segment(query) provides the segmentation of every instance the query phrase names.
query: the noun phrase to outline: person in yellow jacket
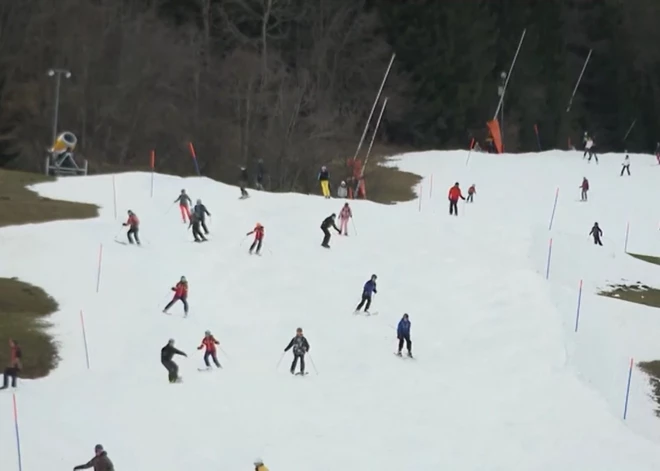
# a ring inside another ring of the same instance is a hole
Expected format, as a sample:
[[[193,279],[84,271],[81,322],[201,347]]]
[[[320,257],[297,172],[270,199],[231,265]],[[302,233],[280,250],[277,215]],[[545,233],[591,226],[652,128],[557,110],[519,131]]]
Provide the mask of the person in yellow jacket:
[[[264,464],[262,459],[260,458],[258,458],[254,461],[255,471],[269,471],[267,467]]]
[[[320,182],[321,188],[322,193],[325,198],[330,198],[329,179],[329,173],[326,166],[322,166],[318,176],[318,181]]]

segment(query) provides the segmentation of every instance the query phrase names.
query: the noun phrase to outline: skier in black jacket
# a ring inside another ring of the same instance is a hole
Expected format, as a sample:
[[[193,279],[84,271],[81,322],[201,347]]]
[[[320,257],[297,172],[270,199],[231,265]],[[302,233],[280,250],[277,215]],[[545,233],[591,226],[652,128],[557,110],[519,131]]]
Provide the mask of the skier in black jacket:
[[[297,328],[295,338],[294,336],[284,350],[285,353],[293,347],[294,358],[290,368],[291,374],[295,374],[295,369],[300,358],[300,374],[305,375],[305,363],[304,356],[310,350],[310,346],[306,338],[304,337],[302,328]]]
[[[167,344],[161,350],[161,362],[168,371],[169,382],[174,383],[179,380],[178,371],[178,366],[173,360],[173,355],[181,355],[187,358],[187,354],[181,351],[174,347],[175,339],[170,339]]]
[[[336,214],[334,213],[322,221],[321,228],[324,234],[324,237],[322,242],[322,246],[326,248],[330,248],[329,244],[330,238],[331,240],[331,235],[328,229],[332,227],[336,230],[338,234],[342,234],[341,233],[340,229],[336,226],[335,222]]]
[[[205,223],[205,215],[211,216],[206,207],[202,202],[201,199],[197,199],[196,203],[193,209],[193,213],[197,216],[205,234],[209,235],[209,231]]]
[[[599,245],[602,246],[601,235],[602,237],[603,232],[600,227],[599,228],[598,222],[595,222],[589,234],[593,237],[594,243],[595,245]]]
[[[248,185],[249,179],[248,173],[246,167],[242,166],[241,167],[241,171],[239,179],[239,183],[240,187],[241,195],[240,199],[244,199],[249,197],[249,193],[245,190]]]

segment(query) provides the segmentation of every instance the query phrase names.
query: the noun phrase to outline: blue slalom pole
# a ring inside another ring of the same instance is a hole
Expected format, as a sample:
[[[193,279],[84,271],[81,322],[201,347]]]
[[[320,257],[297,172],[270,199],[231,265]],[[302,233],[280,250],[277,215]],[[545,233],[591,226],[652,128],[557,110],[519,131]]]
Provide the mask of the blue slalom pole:
[[[548,253],[546,268],[546,279],[549,279],[550,265],[552,250],[552,237],[549,242],[549,246]]]
[[[579,319],[580,315],[581,302],[582,288],[583,284],[583,280],[580,280],[577,307],[576,317],[575,326],[575,332],[578,332]]]
[[[633,368],[633,358],[631,358],[630,361],[629,371],[628,375],[626,391],[625,402],[624,408],[623,419],[626,420],[628,407],[630,389],[631,383],[631,379]]]
[[[556,191],[553,207],[549,224],[549,226],[548,230],[551,230],[552,228],[553,223],[558,199],[559,188],[557,188]]]
[[[17,449],[18,465],[18,471],[22,471],[22,459],[20,439],[17,408],[16,398],[15,394],[12,395],[13,401],[13,411],[15,428],[16,442]]]

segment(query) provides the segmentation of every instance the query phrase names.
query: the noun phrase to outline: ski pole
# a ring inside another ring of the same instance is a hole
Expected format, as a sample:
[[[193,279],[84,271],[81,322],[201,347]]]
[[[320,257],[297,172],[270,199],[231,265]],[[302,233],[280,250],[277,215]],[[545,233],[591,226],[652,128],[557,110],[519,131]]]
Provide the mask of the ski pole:
[[[276,370],[278,370],[281,363],[286,353],[287,352],[283,352],[278,362],[277,361]]]
[[[169,213],[176,203],[175,201],[174,203],[172,203],[170,207],[168,209],[164,214],[167,215]]]
[[[308,351],[310,362],[317,376],[319,374],[317,369],[315,365],[312,357],[311,354],[310,355]]]
[[[226,359],[230,359],[229,355],[223,350],[221,346],[218,346],[218,349],[228,358]]]
[[[354,228],[355,234],[358,235],[358,230],[357,232],[356,226],[354,222],[354,220],[351,216],[351,221]]]

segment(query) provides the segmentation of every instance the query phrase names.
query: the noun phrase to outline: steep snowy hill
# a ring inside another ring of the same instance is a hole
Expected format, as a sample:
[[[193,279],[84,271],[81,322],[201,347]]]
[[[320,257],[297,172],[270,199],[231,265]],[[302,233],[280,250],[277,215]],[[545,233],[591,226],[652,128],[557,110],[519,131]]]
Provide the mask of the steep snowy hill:
[[[621,156],[604,156],[599,166],[585,163],[576,152],[507,156],[473,155],[466,167],[466,152],[434,152],[402,156],[396,164],[423,176],[420,201],[392,206],[352,201],[355,225],[349,237],[332,236],[331,251],[320,248],[322,219],[341,208],[341,201],[309,196],[252,192],[252,197],[240,202],[238,189],[205,179],[156,176],[155,196],[150,198],[150,174],[132,174],[67,179],[35,187],[44,196],[99,204],[103,208],[99,219],[3,229],[0,276],[15,276],[43,287],[60,302],[61,310],[52,317],[63,362],[47,379],[21,382],[18,397],[24,468],[69,467],[87,460],[95,443],[103,443],[118,469],[249,469],[254,456],[262,456],[272,471],[379,469],[388,471],[426,467],[468,470],[657,469],[660,463],[658,426],[645,377],[635,373],[627,422],[621,420],[629,357],[654,360],[660,352],[653,335],[660,323],[653,310],[595,296],[606,281],[629,277],[653,284],[658,276],[653,268],[623,255],[626,224],[630,224],[629,250],[653,253],[658,232],[653,206],[659,193],[650,156],[632,156],[632,177],[618,177]],[[172,203],[183,187],[193,199],[201,198],[211,213],[211,242],[195,244]],[[276,366],[297,326],[303,328],[311,346],[306,378],[288,374],[290,353]],[[10,394],[0,394],[0,456],[8,467],[15,454]],[[207,328],[221,341],[223,370],[200,374],[202,352],[195,350]],[[190,358],[178,359],[184,383],[170,386],[158,352],[171,336]],[[448,217],[446,191],[454,181],[477,185],[475,204],[459,205],[460,217]],[[140,217],[143,247],[122,246],[113,241],[129,208]],[[396,324],[405,311],[411,317],[414,360],[395,358]],[[184,274],[190,283],[190,316],[183,318],[179,304],[163,315],[173,284]],[[375,272],[379,286],[370,317],[352,315],[364,282]],[[245,235],[259,221],[266,229],[263,257],[248,256]],[[578,280],[584,279],[583,308],[579,334],[573,332]],[[594,247],[586,235],[596,219],[604,230],[604,247]],[[589,177],[592,188],[589,203],[577,203],[582,176]],[[84,311],[91,366],[87,371],[79,311]],[[549,237],[554,238],[550,280],[544,278]],[[560,190],[553,230],[547,229],[557,186]],[[99,245],[103,244],[100,289],[96,294]],[[114,216],[113,177],[117,194]]]

